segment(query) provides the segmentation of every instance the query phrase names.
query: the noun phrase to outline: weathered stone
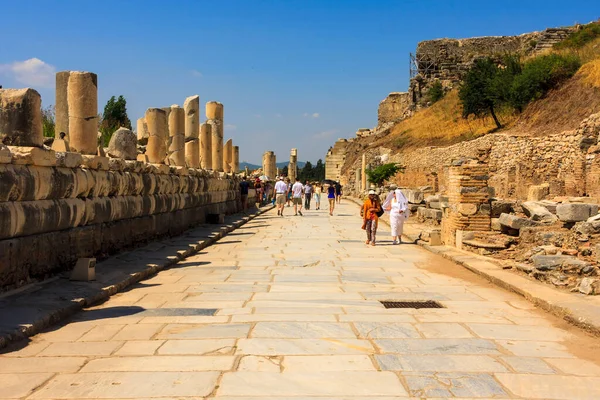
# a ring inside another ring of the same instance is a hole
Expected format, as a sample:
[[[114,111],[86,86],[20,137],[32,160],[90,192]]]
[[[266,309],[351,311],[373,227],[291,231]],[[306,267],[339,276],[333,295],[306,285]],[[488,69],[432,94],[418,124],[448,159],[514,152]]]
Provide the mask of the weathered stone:
[[[474,215],[478,212],[478,208],[476,204],[465,203],[461,203],[457,205],[457,211],[464,215]]]
[[[56,167],[74,168],[78,167],[83,164],[83,159],[82,155],[78,153],[68,152],[55,152],[56,160]]]
[[[522,204],[523,212],[530,218],[535,221],[546,223],[554,223],[558,218],[549,211],[540,203],[533,201],[528,201],[523,203]]]
[[[239,146],[233,146],[232,157],[232,172],[236,174],[240,172],[239,152]]]
[[[0,143],[11,146],[42,147],[43,143],[43,134],[41,108],[41,97],[39,93],[33,89],[0,89]]]
[[[516,216],[515,215],[502,213],[499,218],[499,222],[501,225],[512,229],[519,230],[525,227],[537,226],[541,223],[534,221],[529,219]]]
[[[15,164],[44,166],[56,166],[56,158],[54,150],[47,150],[42,148],[36,147],[9,146],[9,149],[12,155],[12,162]]]
[[[215,120],[211,119],[206,122],[211,126],[210,133],[211,131],[211,146],[212,170],[214,171],[223,172],[223,124],[221,120]]]
[[[149,135],[146,153],[150,163],[164,163],[164,160],[167,154],[167,144],[168,130],[167,115],[165,111],[159,108],[150,108],[146,111],[145,118]]]
[[[419,190],[410,189],[406,189],[402,191],[405,195],[409,203],[418,204],[419,204],[423,203],[424,199],[424,194],[423,192]]]
[[[109,158],[107,157],[92,155],[86,155],[82,155],[82,161],[83,159],[82,165],[89,169],[100,170],[109,170]]]
[[[547,196],[549,195],[550,190],[550,186],[547,182],[543,184],[539,185],[534,185],[529,187],[527,198],[528,201],[538,201],[542,200]]]
[[[492,201],[491,204],[491,217],[494,218],[499,218],[501,214],[505,213],[506,214],[510,214],[513,210],[513,204],[512,202],[504,201]]]
[[[200,168],[200,139],[191,139],[186,141],[185,146],[185,153],[186,165],[190,168]]]
[[[233,144],[232,139],[228,139],[223,148],[223,168],[224,172],[229,173],[232,171],[231,164],[232,164],[232,160]]]
[[[592,216],[598,214],[598,205],[594,204],[570,203],[572,204],[559,204],[557,207],[557,213],[558,217],[561,221],[568,222],[572,222],[585,221]]]
[[[576,267],[580,268],[588,265],[585,261],[580,260],[572,256],[562,255],[535,255],[530,258],[536,269],[542,271],[547,271],[556,269],[560,267]]]
[[[441,210],[434,209],[430,209],[425,207],[418,207],[418,216],[421,218],[425,219],[429,219],[437,221],[441,221],[442,217],[443,214]]]
[[[491,229],[494,231],[501,231],[501,225],[499,219],[500,218],[491,218]]]
[[[595,295],[600,294],[600,279],[594,278],[584,277],[581,281],[577,289],[580,293],[588,295]]]
[[[192,139],[198,139],[200,131],[199,124],[200,113],[199,96],[195,95],[187,98],[186,99],[183,106],[185,113],[185,135],[186,141]]]
[[[119,158],[127,160],[135,160],[137,157],[137,147],[136,143],[137,139],[135,134],[131,130],[121,127],[113,133],[108,146],[108,155],[113,158]]]
[[[201,168],[206,169],[212,169],[212,126],[207,123],[203,123],[200,128],[200,158]]]
[[[8,164],[12,162],[12,155],[9,149],[6,145],[0,143],[0,164]]]
[[[553,201],[547,200],[542,200],[538,202],[538,203],[547,209],[551,213],[556,215],[556,208],[558,204],[558,203]]]
[[[149,136],[148,129],[145,118],[144,117],[137,119],[137,139],[139,144],[143,145],[147,145]]]

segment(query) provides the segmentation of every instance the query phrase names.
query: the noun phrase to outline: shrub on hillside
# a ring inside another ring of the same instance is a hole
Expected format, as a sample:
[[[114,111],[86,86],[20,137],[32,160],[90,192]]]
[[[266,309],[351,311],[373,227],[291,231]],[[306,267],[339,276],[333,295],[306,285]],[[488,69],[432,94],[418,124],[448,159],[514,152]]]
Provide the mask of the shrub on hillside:
[[[581,29],[573,33],[565,40],[554,45],[554,48],[559,49],[570,49],[568,48],[576,49],[580,48],[597,38],[600,38],[600,23],[595,22],[586,25]]]
[[[372,169],[368,169],[365,171],[368,177],[368,181],[378,186],[382,185],[384,181],[388,180],[391,177],[404,170],[404,167],[394,163],[387,163]]]
[[[580,67],[581,63],[578,57],[573,55],[569,55],[549,54],[535,58],[525,63],[521,72],[514,79],[510,88],[510,104],[515,108],[520,111],[530,102],[544,96],[548,91],[575,74]]]
[[[497,82],[500,70],[497,64],[489,58],[477,59],[473,66],[466,75],[459,91],[459,95],[463,108],[463,117],[467,118],[471,115],[478,117],[482,117],[489,114],[493,117],[495,123],[498,128],[502,127],[496,115],[495,109],[501,105],[504,101],[497,92],[499,85]]]
[[[428,89],[427,96],[428,100],[433,104],[440,100],[444,97],[445,93],[442,85],[441,82],[436,80],[429,90]]]

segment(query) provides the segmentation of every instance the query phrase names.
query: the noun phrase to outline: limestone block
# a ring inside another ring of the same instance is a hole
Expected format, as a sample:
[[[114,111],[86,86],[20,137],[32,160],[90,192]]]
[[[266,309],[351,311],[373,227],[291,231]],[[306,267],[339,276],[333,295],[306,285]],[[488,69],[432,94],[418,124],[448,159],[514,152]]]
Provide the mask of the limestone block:
[[[79,152],[83,154],[96,154],[98,125],[97,82],[97,75],[90,72],[70,71],[68,79],[67,92],[68,116],[68,128],[67,135],[71,151]]]
[[[441,221],[443,213],[441,210],[434,209],[430,209],[425,207],[418,207],[418,216],[424,219],[429,219],[437,221]]]
[[[501,214],[505,213],[506,214],[510,214],[513,210],[513,203],[508,201],[504,201],[498,200],[500,201],[492,201],[491,204],[491,217],[494,218],[499,218]]]
[[[51,149],[57,152],[67,152],[69,151],[69,147],[67,142],[63,139],[57,138],[55,138],[52,144]]]
[[[219,102],[214,101],[210,101],[206,103],[205,113],[206,111],[206,118],[209,120],[213,119],[214,120],[221,120],[221,122],[224,118],[224,113],[223,104]]]
[[[41,97],[39,93],[33,89],[0,89],[0,143],[13,146],[42,147],[43,143],[43,134],[41,110]]]
[[[570,267],[584,267],[590,264],[582,260],[577,259],[576,257],[564,255],[535,255],[530,258],[537,270],[544,271],[548,271],[567,266]]]
[[[168,124],[167,119],[167,113],[163,110],[159,108],[150,108],[146,111],[145,118],[149,135],[146,150],[146,154],[148,157],[150,163],[163,163],[167,153]]]
[[[148,155],[144,154],[138,154],[137,157],[137,161],[138,161],[145,163],[150,163]]]
[[[557,217],[548,210],[540,203],[533,201],[527,201],[522,204],[523,212],[530,218],[535,221],[538,221],[546,223],[552,223],[556,221]]]
[[[83,154],[82,157],[83,160],[82,165],[87,168],[95,170],[109,170],[109,158],[95,155],[89,155]]]
[[[8,164],[12,162],[12,155],[9,149],[6,145],[0,143],[0,164]]]
[[[474,215],[478,212],[478,208],[477,204],[465,203],[461,203],[457,205],[457,211],[463,215],[465,215],[469,216]]]
[[[186,99],[183,106],[185,114],[185,136],[186,140],[199,138],[199,120],[200,116],[199,109],[200,111],[199,98],[198,94],[187,98]]]
[[[114,171],[122,171],[125,169],[126,163],[125,165],[125,160],[120,158],[109,158],[109,170]]]
[[[502,230],[499,218],[491,218],[491,229],[494,231],[500,231]]]
[[[56,166],[56,158],[54,150],[47,150],[43,148],[35,147],[9,146],[8,147],[12,155],[14,164],[46,166]]]
[[[424,194],[421,190],[406,189],[402,191],[405,195],[409,203],[417,204],[421,204],[424,200]]]
[[[547,182],[543,184],[539,185],[534,185],[529,187],[528,192],[527,200],[530,201],[538,201],[542,200],[547,196],[549,195],[550,191],[550,186]]]
[[[432,246],[442,246],[441,233],[439,230],[435,230],[430,232],[429,241],[429,245]]]
[[[170,173],[170,169],[169,166],[165,165],[164,163],[158,164],[152,163],[154,164],[151,164],[157,174],[168,174]]]
[[[466,240],[471,240],[475,238],[475,232],[470,231],[458,230],[457,230],[455,234],[456,236],[455,242],[455,246],[460,249],[464,248],[463,247],[463,242]]]
[[[541,223],[525,218],[522,218],[515,215],[510,214],[502,213],[499,218],[500,225],[511,229],[519,230],[525,227],[537,226]]]
[[[108,153],[109,157],[127,160],[135,160],[137,157],[137,139],[135,134],[131,130],[121,127],[113,133],[108,146]]]
[[[572,204],[559,204],[556,209],[558,217],[561,221],[568,222],[572,222],[585,221],[592,216],[598,214],[598,205],[594,204],[588,204],[574,203]]]
[[[200,158],[201,168],[206,169],[212,169],[212,127],[209,123],[205,123],[201,125],[200,132]]]
[[[96,279],[96,258],[79,258],[70,276],[70,280],[75,281],[92,281]]]
[[[547,209],[547,210],[553,214],[556,214],[556,208],[559,203],[553,201],[547,200],[542,200],[538,202],[538,203]]]
[[[177,134],[169,138],[169,154],[168,158],[170,162],[169,161],[169,165],[181,167],[185,166],[185,137],[183,133]]]
[[[185,149],[185,153],[186,165],[191,168],[200,168],[200,139],[195,139],[187,140],[186,138]]]
[[[143,145],[147,145],[149,134],[148,129],[145,118],[144,117],[137,119],[137,125],[136,129],[137,131],[137,140],[139,144]]]
[[[56,166],[59,167],[72,168],[76,168],[82,165],[83,161],[82,155],[78,153],[68,152],[61,152],[57,151],[55,154],[56,158]]]

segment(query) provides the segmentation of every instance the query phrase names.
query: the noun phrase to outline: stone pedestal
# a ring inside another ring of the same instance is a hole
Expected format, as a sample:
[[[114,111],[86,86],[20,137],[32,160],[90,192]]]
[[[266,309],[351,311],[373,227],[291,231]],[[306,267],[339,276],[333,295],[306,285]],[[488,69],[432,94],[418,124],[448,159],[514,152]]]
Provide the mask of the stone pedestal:
[[[42,147],[43,143],[43,134],[41,110],[41,97],[39,93],[33,89],[0,89],[0,143],[13,146],[19,146]]]
[[[232,172],[237,175],[240,171],[239,154],[239,146],[233,146],[232,157]]]
[[[203,123],[200,128],[200,158],[201,168],[206,169],[212,169],[212,126],[207,123]]]
[[[98,113],[97,90],[97,75],[91,72],[69,71],[63,71],[56,74],[56,133],[64,132],[71,151],[91,155],[97,152]]]
[[[223,171],[223,117],[224,113],[223,108],[223,104],[215,101],[211,101],[206,104],[206,112],[207,122],[211,127],[212,164],[212,169],[221,172]]]
[[[291,181],[294,182],[297,176],[297,149],[293,148],[295,149],[291,149],[290,156],[290,161],[288,167],[288,175]]]
[[[447,245],[456,245],[456,231],[478,232],[477,231],[491,231],[491,211],[488,181],[489,168],[487,164],[464,164],[459,166],[451,166],[448,170],[448,208],[443,209],[442,228],[442,241]]]
[[[146,150],[146,154],[150,163],[157,164],[163,164],[167,154],[167,134],[168,130],[167,115],[165,111],[159,108],[150,108],[146,110],[145,119],[149,135]]]
[[[223,168],[224,172],[228,173],[232,172],[232,158],[233,146],[232,139],[229,139],[225,144],[223,150]]]
[[[179,166],[185,166],[185,114],[183,108],[176,106],[172,106],[168,118],[169,136],[168,157],[170,165]]]

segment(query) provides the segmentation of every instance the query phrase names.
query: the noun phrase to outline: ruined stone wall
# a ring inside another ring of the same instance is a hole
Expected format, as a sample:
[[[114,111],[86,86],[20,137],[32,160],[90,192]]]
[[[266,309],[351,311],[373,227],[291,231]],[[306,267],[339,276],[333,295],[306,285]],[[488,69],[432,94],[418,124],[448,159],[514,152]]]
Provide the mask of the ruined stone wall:
[[[378,125],[382,125],[388,122],[394,122],[406,118],[410,113],[411,100],[408,92],[391,92],[385,99],[380,102],[378,110]]]
[[[346,156],[346,151],[348,144],[348,140],[344,139],[339,139],[334,145],[328,152],[325,158],[325,178],[336,181],[340,181],[342,178],[342,169],[344,165]],[[344,177],[344,181],[347,179]]]
[[[34,278],[42,278],[71,267],[79,257],[102,257],[120,250],[163,236],[175,235],[204,222],[208,213],[233,213],[240,210],[238,178],[212,172],[190,169],[175,173],[174,168],[158,169],[153,165],[138,161],[112,160],[108,169],[94,169],[83,166],[69,167],[60,162],[64,153],[48,154],[57,160],[53,166],[33,165],[11,156],[12,163],[0,164],[0,261],[0,287],[16,286]],[[3,148],[15,152],[19,150],[11,146]]]

